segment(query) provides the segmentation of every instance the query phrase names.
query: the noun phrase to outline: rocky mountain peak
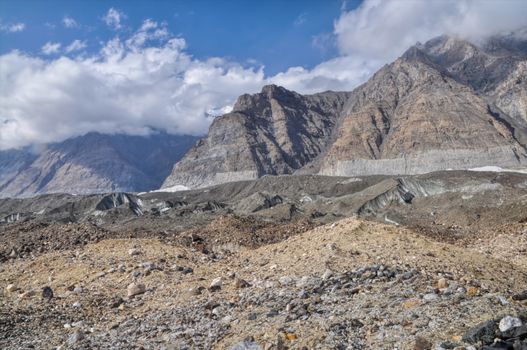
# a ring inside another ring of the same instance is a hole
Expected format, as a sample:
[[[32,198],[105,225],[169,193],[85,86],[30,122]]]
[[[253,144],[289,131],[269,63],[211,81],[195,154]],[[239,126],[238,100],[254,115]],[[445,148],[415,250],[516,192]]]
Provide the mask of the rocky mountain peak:
[[[514,55],[499,57],[472,43],[455,37],[442,36],[410,48],[397,60],[383,67],[367,82],[350,93],[327,92],[311,95],[302,95],[275,85],[266,85],[260,93],[240,95],[232,113],[219,118],[212,124],[207,137],[193,148],[174,168],[163,186],[184,185],[190,187],[202,187],[225,182],[258,178],[264,175],[311,173],[339,176],[357,176],[379,174],[391,175],[416,174],[445,169],[464,169],[489,165],[514,166],[527,164],[525,127],[527,120],[527,86],[524,77],[527,70],[527,62]]]
[[[288,90],[283,87],[272,84],[273,85],[265,85],[259,93],[253,94],[242,94],[237,100],[233,108],[233,112],[244,112],[249,113],[258,111],[261,113],[264,109],[269,108],[272,100],[283,102],[296,103],[293,101],[301,96],[294,92]]]

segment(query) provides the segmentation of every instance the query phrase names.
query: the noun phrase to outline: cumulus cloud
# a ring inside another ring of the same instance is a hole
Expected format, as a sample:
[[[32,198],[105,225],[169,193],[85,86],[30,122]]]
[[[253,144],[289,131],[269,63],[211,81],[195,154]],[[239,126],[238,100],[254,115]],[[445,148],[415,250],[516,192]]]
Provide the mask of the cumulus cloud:
[[[134,40],[128,44],[126,39],[116,37],[104,44],[100,51],[92,56],[64,57],[48,60],[15,51],[0,56],[0,82],[0,139],[0,149],[62,140],[91,131],[108,132],[122,132],[130,134],[147,134],[153,129],[164,129],[173,133],[203,134],[213,118],[209,112],[231,104],[236,96],[245,92],[255,92],[261,87],[264,77],[262,68],[245,67],[221,58],[198,60],[186,53],[185,39],[171,36],[159,40],[155,30],[162,29],[161,25],[148,22],[132,36],[143,32],[147,33],[145,40]]]
[[[74,28],[78,27],[78,24],[76,20],[71,17],[67,16],[65,16],[62,21],[63,25],[67,28]]]
[[[26,26],[24,23],[18,22],[20,23],[9,24],[5,24],[7,25],[0,24],[0,31],[11,33],[20,32],[24,30]]]
[[[500,32],[514,30],[527,24],[527,2],[519,0],[486,1],[472,0],[407,0],[403,1],[393,0],[366,0],[357,9],[350,11],[344,11],[335,24],[335,32],[340,52],[344,55],[354,55],[367,59],[371,58],[389,61],[401,54],[405,49],[419,41],[423,42],[431,38],[444,34],[454,35],[472,40],[478,40]]]
[[[87,47],[87,45],[85,41],[83,41],[76,39],[69,45],[65,47],[65,52],[69,53],[81,50]]]
[[[411,45],[444,33],[454,34],[476,40],[496,32],[512,30],[526,24],[523,18],[527,5],[525,1],[421,0],[367,0],[356,9],[349,11],[344,8],[335,23],[333,35],[314,40],[313,45],[322,45],[323,38],[333,42],[339,50],[339,55],[312,68],[294,67],[273,76],[265,76],[263,67],[254,62],[242,64],[223,58],[196,59],[188,53],[185,40],[170,33],[166,25],[147,18],[135,32],[119,31],[117,36],[103,43],[98,53],[74,56],[87,44],[77,39],[63,49],[72,57],[62,56],[47,59],[15,51],[0,56],[0,149],[59,141],[91,131],[111,133],[147,134],[153,129],[163,129],[173,133],[203,134],[215,115],[229,111],[237,96],[241,94],[258,92],[264,84],[274,83],[302,93],[312,93],[327,90],[351,90],[369,78],[379,67],[395,58]],[[103,20],[113,28],[120,29],[123,13],[111,8]],[[49,42],[41,48],[44,54],[59,53],[61,44]]]
[[[127,17],[126,16],[123,12],[122,12],[116,9],[112,8],[111,7],[103,18],[103,21],[109,26],[117,30],[121,28],[121,20]]]
[[[43,54],[48,55],[55,54],[59,52],[61,45],[61,43],[55,42],[47,42],[46,44],[42,46],[41,50]]]
[[[142,46],[146,41],[151,40],[161,40],[169,38],[169,34],[166,23],[163,23],[160,25],[156,22],[150,19],[146,19],[143,23],[139,30],[134,33],[130,38],[126,40],[126,43],[129,48],[137,48]]]

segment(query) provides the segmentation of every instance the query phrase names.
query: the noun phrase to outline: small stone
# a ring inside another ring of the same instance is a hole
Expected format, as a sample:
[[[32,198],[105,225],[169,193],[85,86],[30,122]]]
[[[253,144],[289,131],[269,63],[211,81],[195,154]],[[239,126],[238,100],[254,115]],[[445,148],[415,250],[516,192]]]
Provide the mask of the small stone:
[[[78,301],[77,301],[73,303],[72,306],[72,307],[77,308],[81,308],[81,303]]]
[[[428,293],[423,296],[423,300],[428,301],[428,302],[437,300],[440,297],[436,294],[432,293]]]
[[[7,284],[6,291],[9,293],[11,293],[17,290],[18,288],[13,284],[9,284],[8,286]]]
[[[68,343],[71,345],[73,345],[84,339],[84,334],[83,332],[78,330],[79,331],[75,331],[68,339]]]
[[[245,341],[238,343],[231,348],[230,350],[262,350],[262,348],[258,344],[253,341]]]
[[[212,291],[217,291],[221,289],[223,282],[222,278],[220,277],[218,277],[213,280],[212,281],[209,288]]]
[[[523,323],[522,322],[519,318],[514,317],[510,316],[506,316],[500,320],[499,325],[499,329],[501,332],[505,332],[512,328],[519,327],[521,327]]]
[[[109,302],[110,309],[111,308],[116,308],[120,306],[120,305],[124,303],[124,301],[121,297],[115,296],[117,297],[113,297]]]
[[[494,340],[496,336],[496,333],[498,329],[496,322],[492,321],[488,321],[481,323],[474,327],[470,329],[463,335],[462,340],[467,343],[474,344],[478,342],[481,342],[485,344],[491,344]]]
[[[432,348],[432,344],[426,339],[421,337],[416,337],[413,349],[416,350],[429,350]]]
[[[195,288],[192,288],[188,291],[193,295],[201,295],[203,291],[204,290],[206,289],[202,286],[199,286]]]
[[[235,287],[239,289],[246,288],[250,286],[250,284],[246,281],[243,279],[236,279],[235,283]]]
[[[28,290],[30,291],[22,292],[23,293],[19,294],[19,298],[24,299],[29,298],[35,295],[36,293],[32,290]]]
[[[130,250],[129,248],[128,254],[131,256],[135,256],[141,254],[140,250],[136,248],[131,248]]]
[[[74,293],[79,294],[83,292],[83,291],[82,287],[75,287],[73,290]]]
[[[293,333],[286,333],[286,338],[291,341],[293,341],[297,339],[297,335]]]
[[[283,276],[279,278],[279,281],[280,285],[285,286],[292,284],[293,280],[291,277],[287,276]]]
[[[512,296],[512,299],[516,301],[520,301],[527,300],[527,290],[524,291],[519,293]]]
[[[467,291],[467,295],[471,297],[473,297],[477,295],[479,291],[478,288],[471,286],[469,287],[468,287]]]
[[[145,293],[146,289],[144,285],[139,283],[132,283],[128,285],[127,290],[127,295],[130,297],[141,294]]]
[[[327,280],[333,276],[333,272],[329,269],[326,269],[322,276],[323,281],[324,280]]]
[[[508,300],[504,297],[500,295],[498,295],[497,294],[496,299],[498,302],[500,304],[504,306],[509,304]]]
[[[443,289],[448,287],[449,285],[446,279],[444,278],[440,278],[437,282],[437,288],[439,289]]]
[[[53,295],[53,290],[48,286],[47,286],[42,289],[42,298],[45,299],[49,300],[53,298],[54,294]]]
[[[272,309],[265,315],[269,318],[277,316],[280,313],[277,310],[273,309]]]

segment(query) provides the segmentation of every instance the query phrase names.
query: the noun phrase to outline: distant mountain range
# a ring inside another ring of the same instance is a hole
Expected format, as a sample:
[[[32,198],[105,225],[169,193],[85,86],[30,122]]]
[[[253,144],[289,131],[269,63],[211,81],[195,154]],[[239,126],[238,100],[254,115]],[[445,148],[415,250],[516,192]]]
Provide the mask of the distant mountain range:
[[[413,46],[394,62],[381,68],[371,79],[351,92],[327,92],[310,95],[301,95],[273,85],[264,87],[260,93],[240,96],[232,112],[216,118],[210,127],[208,135],[197,143],[176,165],[163,186],[183,185],[190,187],[202,187],[229,181],[252,179],[265,175],[318,173],[328,175],[352,176],[378,174],[414,174],[447,169],[463,169],[491,165],[510,167],[527,165],[527,41],[511,36],[494,37],[479,46],[453,37],[443,36],[425,43]]]
[[[58,143],[49,144],[37,153],[28,149],[0,151],[0,196],[20,197],[46,193],[61,192],[81,194],[118,191],[146,191],[159,188],[173,166],[198,139],[193,136],[175,136],[159,131],[148,136],[110,135],[95,133],[90,133]]]
[[[464,169],[489,165],[512,167],[527,165],[527,40],[511,35],[492,38],[478,45],[457,38],[442,36],[412,47],[392,63],[384,66],[365,83],[351,92],[326,92],[310,95],[302,95],[274,85],[265,86],[260,93],[240,95],[231,112],[215,118],[206,136],[198,141],[196,137],[155,133],[148,137],[92,133],[46,146],[36,154],[28,149],[0,151],[0,196],[25,196],[54,192],[86,193],[120,191],[144,191],[181,185],[192,189],[231,181],[253,179],[269,174],[318,174],[348,176],[379,174],[414,174],[447,169]]]

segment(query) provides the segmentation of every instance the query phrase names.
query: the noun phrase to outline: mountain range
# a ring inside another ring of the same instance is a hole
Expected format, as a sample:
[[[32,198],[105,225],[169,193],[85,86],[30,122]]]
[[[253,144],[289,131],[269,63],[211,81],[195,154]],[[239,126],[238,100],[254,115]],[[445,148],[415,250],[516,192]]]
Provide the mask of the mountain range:
[[[226,182],[259,178],[265,175],[314,174],[341,176],[416,174],[448,169],[464,169],[485,166],[519,167],[527,165],[527,44],[526,35],[497,36],[477,44],[451,36],[442,36],[411,47],[399,58],[381,68],[366,82],[351,92],[328,91],[310,95],[303,95],[275,85],[267,85],[258,93],[241,95],[230,112],[215,118],[206,137],[180,136],[157,132],[149,136],[110,135],[94,133],[43,146],[37,151],[32,148],[0,151],[0,197],[16,197],[55,192],[84,193],[120,191],[136,192],[176,186],[199,188]]]
[[[42,146],[40,150],[25,149],[0,151],[0,197],[22,197],[38,194],[60,192],[82,194],[118,191],[146,191],[158,188],[169,173],[173,164],[179,160],[198,138],[191,136],[180,136],[159,132],[146,136],[133,136],[121,134],[108,135],[93,132],[85,135],[69,139],[65,141]]]
[[[191,187],[203,187],[229,181],[253,179],[266,175],[295,174],[317,174],[347,176],[382,174],[391,175],[414,174],[447,169],[464,169],[489,165],[513,167],[527,165],[527,42],[512,35],[492,38],[480,45],[448,36],[441,36],[423,44],[417,43],[391,64],[385,65],[366,82],[351,92],[325,92],[312,95],[301,95],[274,85],[265,86],[259,94],[239,96],[232,112],[217,118],[210,127],[208,135],[197,143],[174,167],[172,173],[164,182],[164,187],[179,185]]]

